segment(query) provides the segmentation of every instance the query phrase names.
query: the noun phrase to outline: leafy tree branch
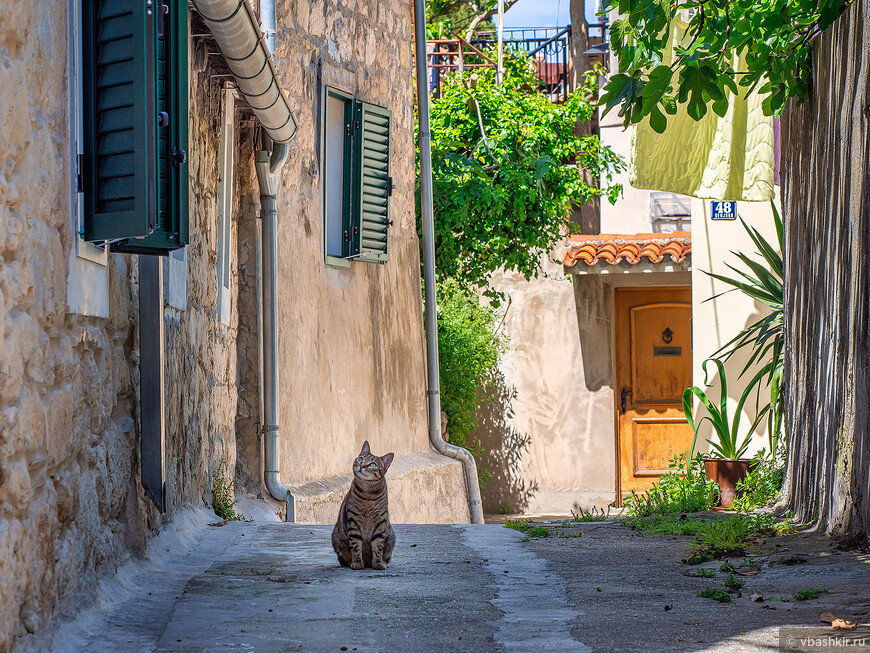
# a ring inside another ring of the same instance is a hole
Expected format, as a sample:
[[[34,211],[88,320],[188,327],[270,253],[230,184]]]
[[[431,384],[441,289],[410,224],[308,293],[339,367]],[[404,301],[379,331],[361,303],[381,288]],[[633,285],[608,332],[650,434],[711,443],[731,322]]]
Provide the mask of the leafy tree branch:
[[[550,251],[563,234],[573,204],[580,205],[602,195],[614,202],[622,188],[612,182],[612,174],[625,168],[623,160],[591,134],[576,134],[576,124],[591,119],[597,72],[586,75],[584,84],[563,104],[552,103],[540,89],[534,62],[524,55],[506,59],[504,83],[497,86],[492,69],[480,69],[476,75],[452,75],[442,89],[442,97],[432,102],[431,119],[435,213],[436,266],[440,274],[454,278],[467,287],[485,288],[492,273],[500,268],[517,271],[529,279],[538,273],[541,257]]]
[[[604,11],[618,10],[619,18],[611,25],[610,44],[618,59],[618,70],[605,87],[600,102],[608,111],[616,107],[626,126],[649,117],[651,126],[660,133],[666,128],[668,115],[676,114],[678,105],[685,105],[688,115],[699,121],[710,110],[722,117],[728,111],[730,95],[756,90],[764,96],[763,109],[767,115],[779,115],[788,99],[802,100],[808,89],[812,40],[827,29],[855,0],[682,0],[608,0]],[[672,54],[667,49],[675,32],[680,38]]]

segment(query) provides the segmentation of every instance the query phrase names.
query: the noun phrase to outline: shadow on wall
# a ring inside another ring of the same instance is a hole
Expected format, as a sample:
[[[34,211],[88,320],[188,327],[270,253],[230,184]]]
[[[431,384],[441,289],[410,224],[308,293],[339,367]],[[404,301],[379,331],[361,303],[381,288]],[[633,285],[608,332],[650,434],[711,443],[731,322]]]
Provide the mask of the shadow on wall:
[[[742,372],[752,353],[752,346],[747,346],[737,351],[725,360],[724,354],[717,357],[723,361],[728,385],[728,395],[732,412],[729,416],[734,419],[733,411],[748,383],[766,362],[770,361],[770,356],[762,357],[762,364],[755,364],[741,376]],[[738,441],[742,441],[761,407],[768,403],[770,399],[769,387],[765,381],[749,397],[744,406],[744,414],[741,418]],[[698,386],[704,391],[714,404],[718,406],[721,389],[721,381],[714,365],[710,364],[707,369],[711,372],[708,381],[712,387],[704,387],[703,370],[693,370]],[[753,439],[746,457],[750,457],[759,449],[764,448],[769,450],[768,418],[764,418],[755,429]],[[697,450],[705,451],[710,448],[706,440],[713,437],[712,427],[706,420],[700,428],[697,443]],[[748,327],[769,313],[769,309],[758,301],[754,301],[754,311],[746,319],[741,329]],[[706,410],[700,410],[700,415],[706,415]],[[697,399],[694,410],[699,411]],[[706,356],[711,357],[714,352],[707,352]]]
[[[483,452],[478,462],[480,467],[492,472],[492,479],[481,487],[484,512],[491,514],[502,512],[521,513],[527,509],[530,500],[538,491],[538,481],[523,478],[522,458],[532,442],[529,434],[518,432],[511,421],[514,415],[512,404],[518,391],[507,384],[503,374],[495,368],[486,384],[490,394],[489,400],[481,403],[477,413],[478,425],[473,434],[480,442]]]

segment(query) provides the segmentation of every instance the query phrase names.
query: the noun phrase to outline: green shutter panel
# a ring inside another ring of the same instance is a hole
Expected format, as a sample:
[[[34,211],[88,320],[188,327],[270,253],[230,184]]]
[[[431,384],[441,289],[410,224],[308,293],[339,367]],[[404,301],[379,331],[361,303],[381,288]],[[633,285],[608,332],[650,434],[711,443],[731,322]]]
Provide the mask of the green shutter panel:
[[[86,0],[83,4],[83,81],[84,85],[85,171],[84,185],[86,218],[84,222],[85,240],[95,241],[148,235],[152,227],[155,187],[154,166],[154,116],[153,59],[152,18],[142,0]]]
[[[85,0],[84,7],[85,80],[85,239],[91,241],[113,241],[112,251],[161,255],[188,243],[188,173],[186,161],[188,118],[188,12],[186,0],[156,0],[150,5],[141,0]]]
[[[361,261],[384,262],[388,260],[388,234],[392,222],[389,217],[389,205],[392,192],[392,179],[390,175],[391,135],[391,112],[387,109],[358,101],[355,107],[356,121],[354,157],[356,162],[354,180],[353,208],[354,224],[352,255]]]

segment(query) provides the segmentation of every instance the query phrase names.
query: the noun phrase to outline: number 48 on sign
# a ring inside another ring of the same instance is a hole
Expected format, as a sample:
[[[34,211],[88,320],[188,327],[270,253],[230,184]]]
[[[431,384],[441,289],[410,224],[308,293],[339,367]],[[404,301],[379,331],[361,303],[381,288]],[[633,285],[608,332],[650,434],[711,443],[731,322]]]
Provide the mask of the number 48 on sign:
[[[737,215],[736,206],[736,201],[711,201],[711,219],[716,220],[735,220]]]

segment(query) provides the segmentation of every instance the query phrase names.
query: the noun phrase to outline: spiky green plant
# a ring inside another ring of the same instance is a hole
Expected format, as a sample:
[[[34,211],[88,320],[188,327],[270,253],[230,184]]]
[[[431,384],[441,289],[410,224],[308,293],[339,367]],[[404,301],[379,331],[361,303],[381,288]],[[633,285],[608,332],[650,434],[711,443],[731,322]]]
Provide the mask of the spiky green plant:
[[[720,398],[718,407],[709,399],[705,391],[694,385],[683,392],[683,406],[685,415],[694,435],[690,456],[694,453],[700,426],[706,421],[710,421],[716,440],[706,439],[713,448],[713,452],[722,458],[735,460],[741,458],[749,447],[752,434],[757,426],[770,409],[770,405],[762,407],[742,440],[740,438],[740,425],[744,405],[751,395],[755,387],[767,372],[767,366],[759,370],[744,390],[738,402],[733,418],[729,417],[727,381],[724,365],[720,360],[713,358],[703,361],[702,368],[705,374],[704,384],[708,388],[713,387],[708,381],[708,364],[712,361],[717,367],[720,385]],[[693,406],[692,395],[696,396],[707,411],[707,415],[696,421],[693,416]]]
[[[732,287],[727,292],[738,290],[769,308],[768,314],[742,330],[712,355],[725,361],[738,350],[750,347],[751,353],[741,373],[741,377],[755,365],[760,364],[765,373],[755,375],[748,387],[761,389],[762,380],[770,387],[769,422],[770,452],[775,456],[778,449],[778,441],[782,423],[782,407],[781,379],[783,367],[784,336],[783,331],[784,274],[783,247],[783,222],[774,202],[771,203],[777,238],[778,249],[770,244],[757,229],[751,227],[741,218],[744,228],[757,248],[756,258],[740,252],[732,252],[749,270],[742,270],[734,266],[727,264],[740,277],[732,277],[709,272],[704,273]],[[725,292],[712,296],[707,302],[720,296]]]

